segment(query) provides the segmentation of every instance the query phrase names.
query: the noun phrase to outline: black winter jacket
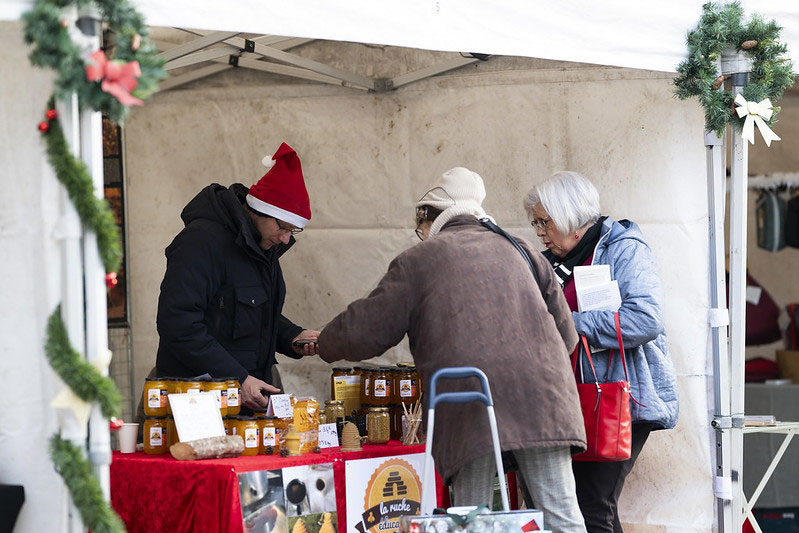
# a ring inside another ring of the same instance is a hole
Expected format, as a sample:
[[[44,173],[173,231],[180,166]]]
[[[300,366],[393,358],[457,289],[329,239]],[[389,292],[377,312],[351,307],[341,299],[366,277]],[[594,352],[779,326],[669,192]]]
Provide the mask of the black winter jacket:
[[[167,265],[158,303],[157,327],[160,338],[156,363],[158,376],[191,377],[207,373],[214,377],[237,377],[241,383],[249,374],[271,384],[271,368],[275,361],[275,351],[296,358],[301,358],[291,349],[291,342],[303,329],[281,315],[286,290],[278,258],[294,244],[294,237],[287,245],[279,244],[264,252],[258,245],[262,237],[242,205],[248,189],[239,183],[228,188],[212,183],[188,203],[181,215],[186,226],[166,249]]]

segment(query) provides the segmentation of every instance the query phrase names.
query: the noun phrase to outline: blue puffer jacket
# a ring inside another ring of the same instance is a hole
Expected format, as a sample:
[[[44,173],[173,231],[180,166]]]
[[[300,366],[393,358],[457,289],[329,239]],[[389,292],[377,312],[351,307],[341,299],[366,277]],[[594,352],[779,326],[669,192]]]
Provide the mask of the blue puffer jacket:
[[[674,367],[670,357],[662,316],[663,297],[654,257],[638,226],[627,219],[617,222],[608,218],[603,221],[601,236],[594,251],[593,264],[610,264],[611,279],[618,280],[622,303],[619,311],[621,328],[632,395],[641,405],[631,401],[632,422],[652,422],[655,429],[669,429],[675,426],[678,415],[678,400]],[[611,372],[606,381],[609,351],[601,351],[593,358],[600,381],[614,382],[625,378],[618,356],[618,345],[613,312],[609,311],[572,312],[578,334],[585,335],[592,347],[615,349]],[[583,370],[591,374],[587,360],[583,354]]]

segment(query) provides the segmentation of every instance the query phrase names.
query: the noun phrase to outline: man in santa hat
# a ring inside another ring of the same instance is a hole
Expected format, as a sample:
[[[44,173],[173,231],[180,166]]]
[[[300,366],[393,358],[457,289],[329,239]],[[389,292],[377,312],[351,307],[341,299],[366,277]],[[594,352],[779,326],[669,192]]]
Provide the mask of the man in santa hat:
[[[281,314],[286,292],[279,259],[295,242],[295,235],[301,232],[311,217],[309,198],[304,182],[300,160],[292,148],[283,142],[273,157],[263,159],[269,170],[257,183],[248,189],[240,183],[227,188],[217,184],[208,185],[188,203],[180,216],[186,225],[166,249],[167,265],[158,303],[157,326],[160,337],[156,365],[156,375],[166,377],[193,377],[208,373],[214,378],[236,377],[241,384],[241,402],[251,409],[267,408],[267,393],[280,392],[271,382],[276,351],[295,358],[317,354],[316,342],[302,345],[299,341],[315,341],[319,331],[305,329],[293,323]]]

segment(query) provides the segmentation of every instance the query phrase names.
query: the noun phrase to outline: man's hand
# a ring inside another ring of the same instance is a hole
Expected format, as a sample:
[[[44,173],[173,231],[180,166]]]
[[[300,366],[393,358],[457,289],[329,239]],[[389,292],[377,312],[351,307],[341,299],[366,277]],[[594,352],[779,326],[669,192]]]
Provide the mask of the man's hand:
[[[318,355],[318,343],[313,342],[299,346],[295,345],[294,343],[299,341],[308,340],[316,341],[320,333],[319,331],[311,330],[303,330],[297,337],[292,340],[292,349],[298,354],[306,356]]]
[[[250,375],[244,381],[241,385],[241,390],[242,404],[247,407],[254,410],[267,408],[268,404],[268,397],[264,396],[263,392],[272,393],[280,393],[281,390],[269,384]]]

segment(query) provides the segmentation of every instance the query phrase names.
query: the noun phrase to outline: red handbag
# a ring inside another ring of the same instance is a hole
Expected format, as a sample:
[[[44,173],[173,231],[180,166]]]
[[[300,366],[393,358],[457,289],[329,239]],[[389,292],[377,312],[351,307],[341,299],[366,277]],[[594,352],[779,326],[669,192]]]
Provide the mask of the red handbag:
[[[593,382],[577,384],[578,393],[585,426],[587,447],[586,451],[572,456],[573,461],[591,461],[598,462],[621,461],[631,458],[632,426],[631,422],[630,405],[631,396],[621,335],[619,313],[615,312],[615,322],[620,354],[626,380],[609,383],[599,383],[586,336],[581,336],[583,346],[586,352],[594,378]],[[579,342],[572,356],[573,371],[575,371],[580,348]],[[609,356],[608,371],[610,371],[613,354],[611,349]]]

